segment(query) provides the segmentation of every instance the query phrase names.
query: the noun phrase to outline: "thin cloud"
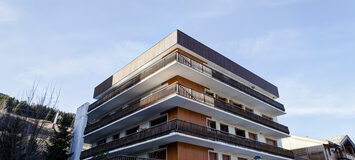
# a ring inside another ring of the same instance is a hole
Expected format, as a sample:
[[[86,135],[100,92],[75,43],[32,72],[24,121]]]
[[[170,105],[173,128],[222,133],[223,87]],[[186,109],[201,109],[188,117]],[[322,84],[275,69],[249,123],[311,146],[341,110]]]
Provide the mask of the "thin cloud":
[[[147,48],[147,44],[140,42],[126,41],[115,44],[112,44],[110,48],[99,51],[92,53],[85,54],[85,56],[75,57],[68,57],[61,60],[55,59],[47,60],[49,61],[44,60],[44,63],[38,64],[19,74],[17,79],[22,81],[26,83],[30,82],[27,77],[34,77],[39,76],[45,79],[56,79],[65,76],[76,76],[92,74],[97,75],[107,74],[111,74],[112,70],[118,69],[128,63],[134,58],[136,54],[143,51]]]
[[[286,107],[287,112],[287,116],[300,116],[315,115],[332,116],[339,117],[353,115],[355,114],[355,99],[352,97],[355,97],[355,87],[343,88],[339,88],[334,91],[334,87],[328,86],[320,87],[315,83],[310,83],[306,81],[307,77],[305,74],[298,74],[296,75],[290,75],[284,78],[280,79],[277,83],[280,89],[282,96],[280,99]]]
[[[302,42],[302,32],[294,29],[281,29],[283,30],[270,31],[262,35],[254,37],[250,37],[239,40],[233,41],[222,42],[217,44],[216,48],[220,49],[225,53],[234,53],[231,55],[234,55],[248,59],[259,59],[263,60],[267,59],[278,60],[286,58],[289,58],[293,56],[304,56],[306,53],[294,52]]]
[[[1,2],[0,0],[0,22],[9,22],[16,21],[18,18],[18,14],[13,7],[4,2]]]

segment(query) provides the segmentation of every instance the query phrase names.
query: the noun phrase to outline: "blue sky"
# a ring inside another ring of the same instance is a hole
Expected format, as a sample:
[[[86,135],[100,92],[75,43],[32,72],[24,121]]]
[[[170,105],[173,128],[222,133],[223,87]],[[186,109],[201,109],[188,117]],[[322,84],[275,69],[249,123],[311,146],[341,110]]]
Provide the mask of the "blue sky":
[[[259,0],[179,1],[118,1],[114,0],[100,1],[22,1],[14,0],[8,1],[0,0],[0,66],[2,70],[0,81],[0,92],[23,99],[25,90],[30,88],[34,80],[40,80],[40,89],[54,83],[61,91],[59,108],[69,112],[75,112],[76,108],[85,102],[92,102],[93,88],[175,29],[179,29],[257,74],[279,87],[280,97],[278,101],[284,104],[288,114],[279,118],[280,122],[288,126],[293,134],[322,138],[342,134],[348,134],[355,140],[355,10],[355,1],[311,0]]]

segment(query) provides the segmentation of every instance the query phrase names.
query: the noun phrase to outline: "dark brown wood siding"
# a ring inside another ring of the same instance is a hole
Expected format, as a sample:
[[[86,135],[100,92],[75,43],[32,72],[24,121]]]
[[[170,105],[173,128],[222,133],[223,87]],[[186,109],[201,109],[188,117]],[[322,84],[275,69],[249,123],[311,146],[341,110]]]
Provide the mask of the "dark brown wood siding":
[[[97,86],[96,86],[94,90],[94,94],[93,96],[94,98],[100,94],[104,92],[112,86],[112,84],[113,76],[110,76],[110,77],[101,83]]]

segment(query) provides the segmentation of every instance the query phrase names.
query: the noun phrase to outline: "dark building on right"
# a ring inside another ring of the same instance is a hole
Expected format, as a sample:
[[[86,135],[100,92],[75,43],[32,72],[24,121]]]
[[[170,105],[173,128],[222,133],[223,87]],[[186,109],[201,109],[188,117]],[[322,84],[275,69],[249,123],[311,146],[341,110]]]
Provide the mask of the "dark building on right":
[[[348,135],[340,135],[332,137],[321,139],[317,139],[308,137],[292,135],[291,136],[282,140],[283,147],[293,151],[296,158],[294,159],[305,160],[355,160],[355,145]]]

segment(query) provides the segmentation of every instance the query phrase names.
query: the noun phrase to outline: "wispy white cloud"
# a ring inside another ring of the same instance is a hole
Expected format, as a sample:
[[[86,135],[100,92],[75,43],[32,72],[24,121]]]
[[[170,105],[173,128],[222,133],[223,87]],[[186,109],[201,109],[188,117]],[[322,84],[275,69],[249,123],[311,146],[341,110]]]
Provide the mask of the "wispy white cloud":
[[[247,10],[251,9],[267,7],[275,7],[283,5],[287,5],[300,2],[303,2],[303,0],[260,0],[254,1],[234,0],[213,0],[209,1],[205,1],[199,2],[195,5],[196,9],[188,14],[190,18],[204,19],[211,18],[215,18],[230,15],[239,11]]]
[[[95,74],[93,75],[112,74],[111,71],[117,69],[130,62],[134,58],[136,54],[145,50],[148,45],[144,43],[140,42],[128,41],[112,44],[110,48],[104,49],[90,53],[85,54],[85,56],[74,57],[74,56],[67,57],[63,59],[53,59],[43,60],[43,63],[37,64],[28,68],[23,72],[18,75],[17,79],[29,84],[31,83],[34,77],[40,77],[46,79],[57,79],[61,77],[65,77],[86,75]]]
[[[13,7],[8,4],[4,2],[0,1],[0,22],[7,22],[16,21],[18,18],[18,12],[16,12],[16,11]]]
[[[241,57],[248,59],[260,59],[264,60],[268,59],[279,60],[285,58],[290,58],[293,56],[303,56],[307,54],[307,53],[298,52],[294,52],[297,48],[302,42],[302,32],[294,29],[282,29],[280,30],[270,31],[262,35],[242,39],[233,41],[221,42],[216,47],[223,51],[227,53],[231,53],[236,56]]]
[[[286,107],[287,111],[287,116],[301,116],[318,115],[339,117],[346,116],[355,115],[355,87],[351,86],[347,88],[338,88],[334,90],[337,87],[331,86],[322,86],[323,83],[317,84],[316,82],[308,83],[306,74],[298,73],[300,74],[288,75],[288,76],[278,80],[276,84],[279,84],[280,92],[282,96],[280,99]]]

